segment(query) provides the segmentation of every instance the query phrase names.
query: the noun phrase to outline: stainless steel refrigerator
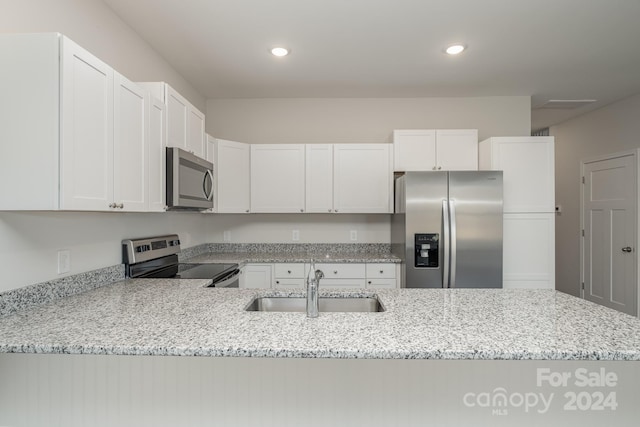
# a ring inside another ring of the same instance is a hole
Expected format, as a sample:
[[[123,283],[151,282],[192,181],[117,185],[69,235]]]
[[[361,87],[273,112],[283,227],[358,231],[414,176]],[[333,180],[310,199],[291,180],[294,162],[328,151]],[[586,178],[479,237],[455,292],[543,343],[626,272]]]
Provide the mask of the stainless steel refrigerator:
[[[391,232],[392,252],[403,259],[403,284],[408,288],[502,288],[503,189],[501,171],[460,171],[436,172],[408,172],[396,179],[395,196],[395,212],[392,217]]]

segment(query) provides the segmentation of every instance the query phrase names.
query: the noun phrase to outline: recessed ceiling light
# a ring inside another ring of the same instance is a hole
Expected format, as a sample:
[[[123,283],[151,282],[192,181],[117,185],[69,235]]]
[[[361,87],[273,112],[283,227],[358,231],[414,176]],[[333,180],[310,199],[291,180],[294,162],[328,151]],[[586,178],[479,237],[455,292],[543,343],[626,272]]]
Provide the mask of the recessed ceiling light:
[[[281,57],[285,56],[289,54],[289,50],[285,48],[280,47],[276,47],[272,49],[271,48],[271,52],[274,56]]]
[[[456,55],[460,53],[466,49],[465,45],[459,44],[455,44],[450,46],[445,49],[445,52],[450,55]]]

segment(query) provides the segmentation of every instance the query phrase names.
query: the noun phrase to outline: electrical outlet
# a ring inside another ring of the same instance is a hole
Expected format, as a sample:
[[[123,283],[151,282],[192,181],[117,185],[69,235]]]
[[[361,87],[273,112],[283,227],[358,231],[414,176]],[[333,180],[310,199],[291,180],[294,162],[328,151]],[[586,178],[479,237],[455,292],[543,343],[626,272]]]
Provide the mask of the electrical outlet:
[[[299,241],[300,237],[299,230],[292,230],[292,240],[295,241]]]
[[[228,230],[223,232],[223,241],[226,242],[230,242],[231,240],[230,231]]]
[[[71,255],[70,250],[60,250],[57,252],[58,258],[58,274],[68,273],[71,269]]]
[[[350,240],[353,241],[357,241],[357,230],[350,230]]]

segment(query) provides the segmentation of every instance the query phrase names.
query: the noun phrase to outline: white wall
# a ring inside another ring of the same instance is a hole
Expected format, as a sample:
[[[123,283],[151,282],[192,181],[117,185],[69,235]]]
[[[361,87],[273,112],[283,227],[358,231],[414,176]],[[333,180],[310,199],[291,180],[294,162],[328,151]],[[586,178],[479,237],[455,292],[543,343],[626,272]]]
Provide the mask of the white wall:
[[[205,99],[168,63],[130,27],[126,24],[101,0],[0,0],[0,33],[55,32],[64,34],[133,81],[166,81],[201,110],[205,110]]]
[[[208,99],[207,104],[207,132],[216,137],[250,143],[319,143],[390,142],[393,129],[467,128],[478,129],[480,141],[492,136],[530,136],[530,96],[515,96],[513,97],[431,98],[299,99]]]
[[[179,233],[186,247],[208,241],[204,220],[201,215],[178,213],[165,215],[148,214],[64,213],[43,212],[39,213],[11,212],[0,212],[0,267],[4,273],[0,283],[0,292],[35,283],[62,277],[57,274],[57,249],[71,249],[71,273],[75,274],[121,263],[120,240],[124,238],[173,232]],[[59,32],[66,35],[132,80],[167,81],[199,108],[205,110],[205,99],[155,51],[100,0],[0,0],[0,33]],[[1,146],[11,141],[0,141]]]
[[[562,205],[562,213],[556,217],[556,289],[575,295],[579,295],[580,274],[580,161],[590,157],[633,149],[640,147],[640,95],[635,95],[556,126],[551,127],[550,132],[555,137],[556,151],[556,204]]]
[[[0,283],[0,292],[32,284],[122,263],[121,240],[128,238],[145,237],[164,234],[179,233],[183,247],[189,247],[210,241],[203,214],[185,212],[173,213],[109,213],[51,212],[0,212],[0,233],[2,244],[0,248],[0,271],[4,271]],[[68,249],[71,253],[71,271],[67,274],[57,275],[57,250]]]
[[[257,242],[268,243],[390,243],[390,216],[385,214],[358,215],[354,214],[255,214],[247,215],[217,214],[208,219],[207,225],[212,243],[223,243],[224,231],[230,231],[230,243],[253,243]],[[292,241],[292,230],[299,230],[299,241]],[[355,229],[357,237],[356,242],[350,239],[350,231]]]

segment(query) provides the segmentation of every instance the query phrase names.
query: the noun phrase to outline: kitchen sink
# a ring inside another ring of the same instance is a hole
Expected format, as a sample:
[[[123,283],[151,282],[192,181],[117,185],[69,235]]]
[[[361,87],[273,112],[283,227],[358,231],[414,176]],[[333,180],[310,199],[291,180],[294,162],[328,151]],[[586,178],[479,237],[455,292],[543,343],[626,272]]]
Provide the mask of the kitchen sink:
[[[337,297],[333,298],[321,297],[318,300],[320,312],[384,312],[385,310],[376,297]],[[262,297],[254,299],[245,310],[250,311],[273,312],[306,312],[306,298],[292,297]]]

